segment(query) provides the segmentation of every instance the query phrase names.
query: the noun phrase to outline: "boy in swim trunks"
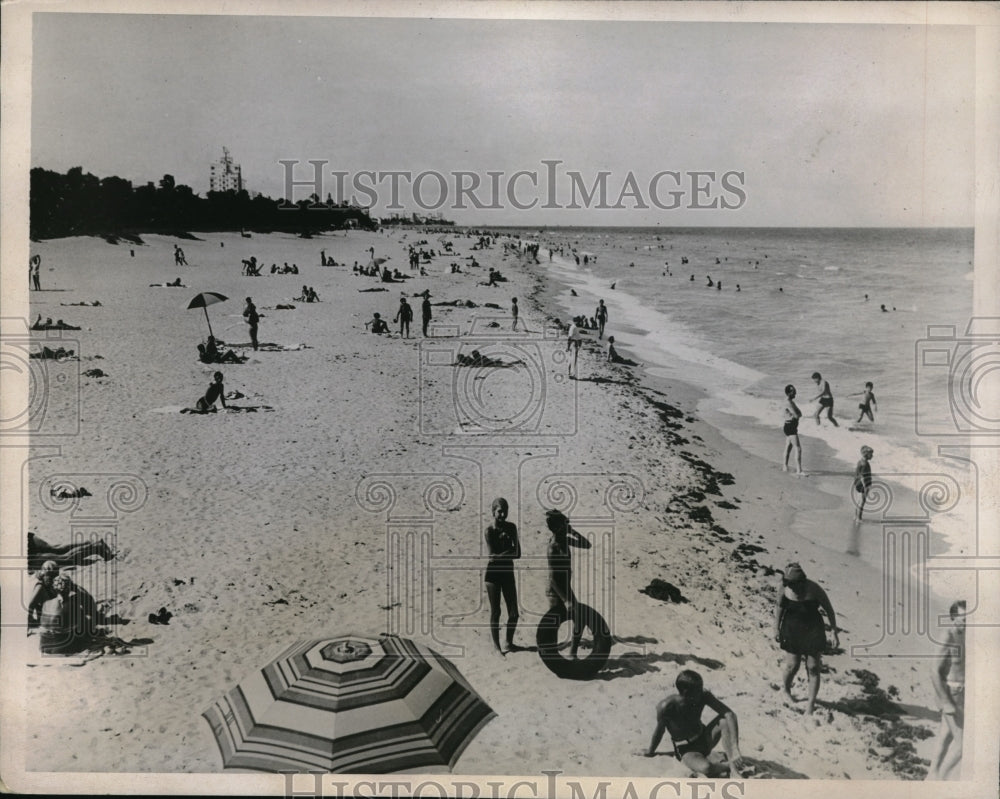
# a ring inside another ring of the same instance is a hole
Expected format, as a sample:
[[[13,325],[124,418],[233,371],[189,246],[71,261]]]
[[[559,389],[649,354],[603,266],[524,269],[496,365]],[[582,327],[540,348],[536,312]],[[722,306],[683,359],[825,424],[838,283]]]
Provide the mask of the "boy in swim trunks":
[[[822,384],[822,390],[817,396],[812,398],[813,401],[819,400],[819,406],[814,416],[817,425],[820,425],[820,416],[826,409],[827,417],[836,427],[840,427],[833,415],[834,397],[833,399],[832,390],[828,382],[823,380],[819,372],[814,372],[811,376],[818,388]]]
[[[856,423],[860,423],[866,414],[872,423],[874,423],[874,418],[872,410],[872,405],[877,406],[877,402],[873,392],[873,382],[865,382],[865,391],[849,396],[862,396],[862,402],[858,405],[860,412]]]
[[[750,767],[739,751],[738,722],[734,712],[710,692],[704,689],[702,677],[692,670],[682,670],[674,683],[678,693],[668,697],[657,704],[657,723],[649,747],[643,754],[647,757],[653,757],[665,731],[672,737],[675,757],[695,773],[711,777],[729,776],[731,766],[742,776]],[[712,763],[707,756],[720,741],[728,759],[728,764]],[[702,724],[701,717],[706,705],[718,714],[707,725]]]

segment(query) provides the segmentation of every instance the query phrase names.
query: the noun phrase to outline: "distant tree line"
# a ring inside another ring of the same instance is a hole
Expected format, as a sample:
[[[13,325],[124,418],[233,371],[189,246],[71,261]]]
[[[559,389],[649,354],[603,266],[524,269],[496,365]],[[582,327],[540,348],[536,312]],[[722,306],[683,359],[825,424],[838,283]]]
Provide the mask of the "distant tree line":
[[[174,235],[189,231],[221,231],[290,232],[306,236],[328,230],[352,227],[372,229],[376,226],[365,209],[334,203],[329,195],[324,204],[317,195],[294,204],[260,195],[252,197],[247,191],[208,192],[206,197],[200,197],[188,186],[176,184],[173,176],[166,174],[156,186],[152,181],[136,188],[130,181],[117,177],[99,178],[74,166],[63,174],[41,168],[32,168],[30,175],[30,237],[36,239],[83,235],[126,238],[144,232]]]

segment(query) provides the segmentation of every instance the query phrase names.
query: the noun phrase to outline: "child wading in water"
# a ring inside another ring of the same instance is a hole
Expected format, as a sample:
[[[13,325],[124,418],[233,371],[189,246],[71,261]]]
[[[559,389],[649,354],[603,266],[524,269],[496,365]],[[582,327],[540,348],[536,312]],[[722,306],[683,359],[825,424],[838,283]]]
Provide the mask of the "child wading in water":
[[[873,456],[873,449],[868,446],[861,446],[861,457],[856,466],[853,489],[860,494],[857,504],[856,522],[861,522],[863,510],[872,481],[870,461]]]
[[[819,372],[814,372],[811,376],[817,387],[822,386],[820,393],[811,399],[814,401],[819,400],[819,406],[814,416],[817,425],[820,425],[820,417],[825,409],[827,417],[835,426],[840,427],[833,415],[834,400],[831,388],[828,381],[824,380]]]
[[[877,409],[877,402],[873,390],[873,382],[866,382],[864,391],[849,396],[863,396],[862,402],[858,405],[860,412],[856,423],[860,423],[866,414],[873,424],[874,418],[872,408],[873,404]]]

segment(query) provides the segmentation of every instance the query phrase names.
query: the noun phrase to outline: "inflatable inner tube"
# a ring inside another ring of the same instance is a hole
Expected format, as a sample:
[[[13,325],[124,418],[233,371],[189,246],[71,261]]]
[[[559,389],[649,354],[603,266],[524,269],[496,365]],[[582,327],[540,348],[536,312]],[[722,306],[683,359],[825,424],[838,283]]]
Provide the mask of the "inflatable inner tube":
[[[583,628],[580,648],[576,659],[570,658],[572,631],[571,623],[560,635],[560,627],[571,619],[565,606],[550,609],[539,622],[536,633],[536,642],[541,659],[548,669],[561,678],[583,680],[593,678],[606,664],[613,640],[609,627],[601,615],[591,607],[578,603],[577,607]]]

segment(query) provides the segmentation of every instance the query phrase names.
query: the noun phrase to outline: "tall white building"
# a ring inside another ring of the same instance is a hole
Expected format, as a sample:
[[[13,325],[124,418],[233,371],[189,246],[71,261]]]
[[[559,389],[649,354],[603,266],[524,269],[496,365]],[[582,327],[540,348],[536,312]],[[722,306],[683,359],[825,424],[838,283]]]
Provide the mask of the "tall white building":
[[[223,147],[223,158],[211,164],[210,169],[210,191],[216,191],[223,192],[231,190],[239,191],[244,188],[241,172],[241,166],[234,162],[227,148]]]

